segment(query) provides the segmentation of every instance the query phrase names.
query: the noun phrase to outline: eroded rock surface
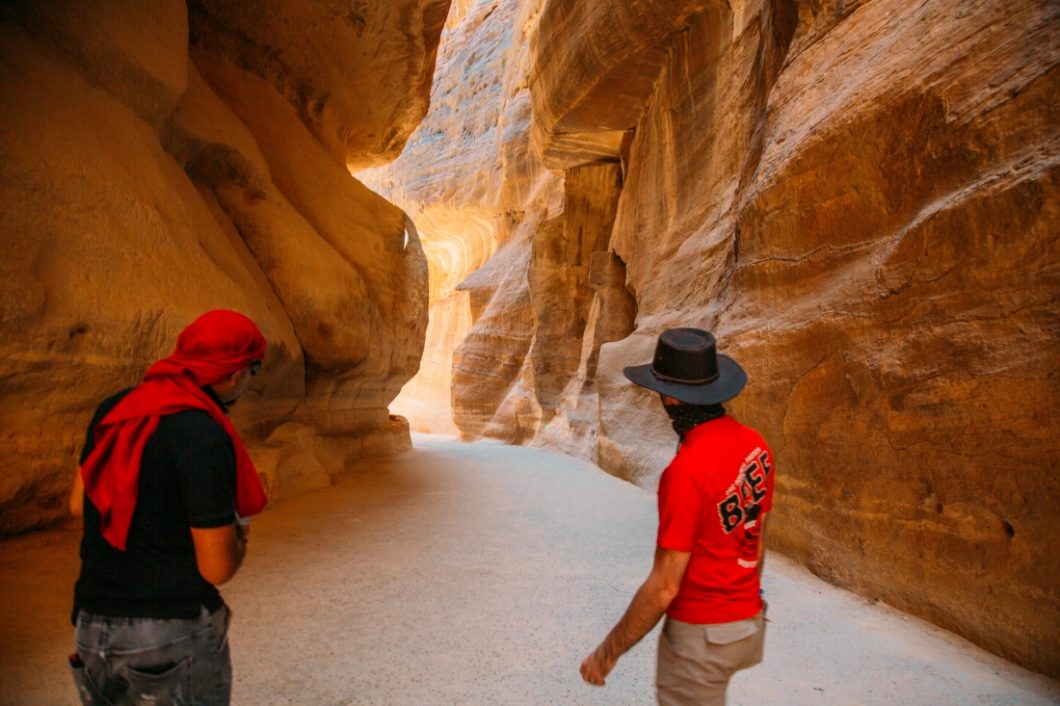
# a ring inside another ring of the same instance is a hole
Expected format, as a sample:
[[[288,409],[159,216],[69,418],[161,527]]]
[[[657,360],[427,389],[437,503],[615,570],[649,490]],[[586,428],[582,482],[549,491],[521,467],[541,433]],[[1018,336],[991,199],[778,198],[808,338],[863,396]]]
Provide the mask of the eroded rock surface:
[[[398,156],[407,138],[426,114],[439,37],[449,9],[450,0],[404,0],[397,2],[331,0],[304,3],[281,0],[247,3],[236,0],[189,0],[191,42],[261,78],[292,106],[302,121],[326,150],[355,168],[384,163]]]
[[[533,381],[523,374],[534,326],[527,273],[528,250],[516,244],[532,236],[540,223],[562,208],[561,180],[545,168],[530,148],[530,95],[526,81],[529,57],[527,29],[533,9],[512,0],[471,0],[454,4],[439,53],[439,72],[432,91],[431,110],[400,158],[388,167],[356,173],[358,178],[405,209],[417,224],[430,268],[430,318],[422,367],[392,406],[418,430],[476,437],[489,424],[493,434],[524,437],[520,424],[540,414],[504,400],[533,399]],[[493,257],[489,272],[466,279]],[[473,359],[462,364],[463,351],[467,351]],[[472,339],[467,339],[473,321],[476,327]],[[502,405],[504,419],[494,419]]]
[[[384,4],[214,3],[158,3],[49,2],[0,5],[0,214],[0,352],[0,435],[9,465],[0,482],[0,532],[18,531],[61,518],[87,420],[102,397],[137,381],[148,364],[172,351],[178,331],[207,308],[240,310],[259,322],[271,345],[264,369],[233,415],[275,497],[329,482],[351,459],[408,448],[407,424],[389,415],[387,406],[418,366],[426,323],[427,269],[414,229],[402,211],[351,178],[345,165],[393,157],[426,110],[437,42],[448,6],[447,0],[404,1]]]
[[[655,397],[623,380],[621,367],[650,359],[656,335],[668,326],[689,325],[711,329],[750,373],[751,385],[730,409],[763,431],[778,453],[778,498],[770,541],[829,579],[933,620],[1040,671],[1060,675],[1060,569],[1052,558],[1060,524],[1051,510],[1060,493],[1055,473],[1060,282],[1057,193],[1060,132],[1057,110],[1060,16],[1051,2],[747,1],[688,0],[683,2],[526,0],[517,9],[504,2],[470,4],[452,32],[468,31],[480,7],[517,20],[505,71],[524,70],[532,101],[531,156],[520,156],[528,142],[509,139],[508,164],[546,165],[564,191],[534,220],[524,208],[491,259],[460,286],[470,294],[471,328],[455,350],[451,391],[455,423],[465,436],[554,445],[595,460],[612,472],[652,488],[675,440]],[[511,173],[493,169],[492,187],[447,167],[390,177],[390,190],[412,192],[421,208],[454,203],[504,219],[495,199]],[[481,109],[466,121],[447,116],[431,134],[443,160],[454,142],[488,166],[498,152],[489,130],[463,128]],[[580,173],[616,169],[615,192],[591,188],[596,234],[578,233],[590,257],[571,258]],[[490,62],[447,65],[467,84],[488,83],[498,49],[490,44]],[[506,116],[512,92],[492,96],[492,116]]]

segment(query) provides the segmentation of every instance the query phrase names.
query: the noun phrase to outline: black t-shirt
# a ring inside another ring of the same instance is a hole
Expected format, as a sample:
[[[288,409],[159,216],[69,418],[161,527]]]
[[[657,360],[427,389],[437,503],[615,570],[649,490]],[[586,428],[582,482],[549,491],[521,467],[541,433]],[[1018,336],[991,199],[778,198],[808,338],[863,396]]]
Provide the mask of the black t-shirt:
[[[138,496],[124,552],[115,548],[100,534],[101,514],[85,494],[84,501],[84,532],[80,552],[82,567],[74,592],[73,621],[80,610],[99,615],[156,618],[195,618],[203,605],[212,612],[224,604],[216,588],[199,575],[190,528],[218,527],[235,522],[235,463],[233,446],[225,430],[204,411],[190,410],[162,417],[144,447],[138,484]],[[130,390],[125,390],[105,400],[97,410],[89,427],[81,460],[82,464],[94,447],[94,428]],[[222,406],[210,388],[204,388]]]

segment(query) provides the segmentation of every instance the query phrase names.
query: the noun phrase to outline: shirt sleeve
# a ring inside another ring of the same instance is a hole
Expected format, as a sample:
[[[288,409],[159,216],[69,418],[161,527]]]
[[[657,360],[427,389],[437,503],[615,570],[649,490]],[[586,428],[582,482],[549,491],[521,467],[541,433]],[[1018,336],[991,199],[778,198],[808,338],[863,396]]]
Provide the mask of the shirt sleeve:
[[[664,472],[661,478],[658,493],[659,528],[657,538],[657,545],[662,548],[686,552],[692,552],[698,533],[703,500],[702,490],[696,485],[689,470],[677,457]]]
[[[213,528],[233,523],[235,519],[235,462],[232,444],[226,432],[204,413],[189,413],[189,418],[182,442],[173,451],[174,461],[180,482],[180,488],[189,526],[196,528]]]

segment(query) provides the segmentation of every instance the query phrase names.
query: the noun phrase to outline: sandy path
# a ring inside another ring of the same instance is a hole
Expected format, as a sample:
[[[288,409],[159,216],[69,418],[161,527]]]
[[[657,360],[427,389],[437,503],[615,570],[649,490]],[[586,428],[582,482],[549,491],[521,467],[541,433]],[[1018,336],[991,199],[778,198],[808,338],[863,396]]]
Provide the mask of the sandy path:
[[[654,634],[625,657],[602,690],[583,685],[576,672],[581,659],[617,618],[650,565],[655,516],[654,496],[604,474],[593,466],[551,452],[487,443],[464,445],[432,437],[418,437],[415,452],[366,465],[331,488],[282,503],[255,521],[247,565],[223,591],[234,612],[235,705],[336,705],[653,704]],[[734,678],[729,704],[931,706],[983,704],[1060,704],[1060,685],[1009,664],[944,631],[829,586],[791,563],[772,555],[767,565],[766,590],[772,606],[765,663]],[[70,588],[77,568],[75,531],[40,533],[0,543],[0,704],[56,706],[75,703],[63,659],[72,636],[66,618]]]

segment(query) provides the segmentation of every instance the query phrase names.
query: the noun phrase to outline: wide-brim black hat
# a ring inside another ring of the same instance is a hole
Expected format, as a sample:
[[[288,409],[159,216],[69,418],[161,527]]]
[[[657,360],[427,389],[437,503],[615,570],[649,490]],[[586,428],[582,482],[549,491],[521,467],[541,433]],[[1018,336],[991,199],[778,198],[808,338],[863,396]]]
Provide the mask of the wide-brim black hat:
[[[715,338],[710,332],[692,328],[667,329],[660,335],[652,364],[625,367],[623,373],[633,383],[690,404],[703,405],[719,404],[738,395],[746,384],[747,375],[740,365],[727,356],[717,353]]]

